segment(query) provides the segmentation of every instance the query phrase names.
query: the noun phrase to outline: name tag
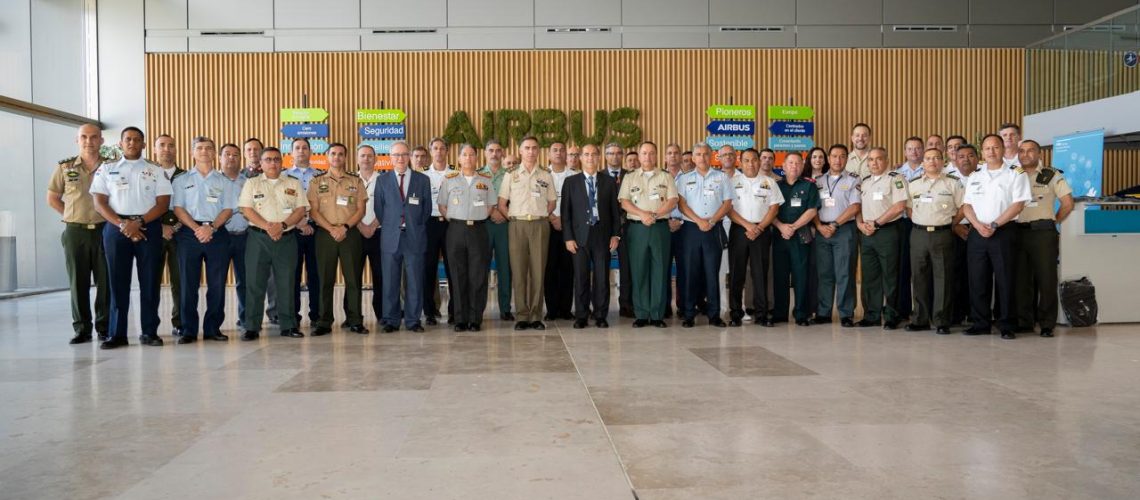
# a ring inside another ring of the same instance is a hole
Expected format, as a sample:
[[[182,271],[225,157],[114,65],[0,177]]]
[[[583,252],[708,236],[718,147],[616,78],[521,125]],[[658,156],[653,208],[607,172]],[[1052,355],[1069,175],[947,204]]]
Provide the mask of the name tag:
[[[801,207],[802,205],[802,200],[799,198],[792,198],[790,202],[792,207]]]
[[[533,191],[531,192],[532,198],[538,199],[539,197],[540,199],[541,193],[539,192]]]
[[[920,202],[923,203],[933,203],[933,197],[929,195],[924,195],[920,197]]]
[[[651,193],[649,197],[650,200],[659,200],[661,199],[661,195],[658,193]]]
[[[1039,206],[1038,202],[1035,200],[1031,200],[1026,203],[1026,207],[1030,208],[1034,208]]]
[[[704,197],[705,196],[710,196],[710,197],[715,195],[715,190],[710,188],[707,188],[703,190]]]
[[[205,200],[209,203],[217,203],[219,202],[219,198],[215,196],[208,196]]]
[[[420,204],[420,200],[416,197],[412,197],[408,198],[408,203],[411,205],[418,205]]]
[[[594,217],[598,217],[599,215],[598,209],[596,206],[592,208],[592,214]]]
[[[884,198],[884,193],[880,192],[874,192],[872,196],[873,200],[876,201],[882,201]]]
[[[477,207],[481,207],[485,206],[485,201],[481,200],[477,200],[473,202],[473,206]]]
[[[349,201],[348,197],[344,196],[338,196],[336,200],[336,204],[339,206],[348,206],[349,202]]]
[[[291,215],[293,211],[293,207],[283,207],[282,212],[285,216],[287,216]]]
[[[120,181],[122,182],[118,182],[115,186],[117,190],[127,190],[129,187],[129,182],[125,181]]]
[[[832,198],[828,197],[823,199],[823,206],[825,207],[832,208],[836,206],[836,200]]]

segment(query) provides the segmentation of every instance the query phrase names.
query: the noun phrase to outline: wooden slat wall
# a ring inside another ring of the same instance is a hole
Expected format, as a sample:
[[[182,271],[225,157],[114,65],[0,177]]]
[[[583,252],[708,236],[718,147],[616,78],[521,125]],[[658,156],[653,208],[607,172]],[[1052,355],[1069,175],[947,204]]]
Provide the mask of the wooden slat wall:
[[[1027,69],[1030,74],[1028,85],[1028,113],[1037,113],[1140,90],[1140,69],[1123,67],[1124,51],[1107,51],[1044,49],[1032,49],[1025,52]]]

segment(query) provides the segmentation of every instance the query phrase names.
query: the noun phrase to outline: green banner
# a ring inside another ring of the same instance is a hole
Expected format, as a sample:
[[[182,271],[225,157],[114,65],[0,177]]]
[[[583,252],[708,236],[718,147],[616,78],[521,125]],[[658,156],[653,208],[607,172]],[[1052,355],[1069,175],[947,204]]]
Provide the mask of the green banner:
[[[767,106],[767,116],[768,120],[781,120],[785,119],[802,120],[810,119],[814,117],[814,108],[806,106]]]
[[[356,109],[356,122],[361,123],[401,123],[405,121],[406,117],[406,113],[401,109],[396,109]]]
[[[328,117],[328,112],[323,108],[280,108],[280,122],[318,122],[325,121]]]
[[[716,119],[728,119],[755,120],[756,116],[756,107],[753,105],[711,105],[706,109],[706,113],[709,118]]]

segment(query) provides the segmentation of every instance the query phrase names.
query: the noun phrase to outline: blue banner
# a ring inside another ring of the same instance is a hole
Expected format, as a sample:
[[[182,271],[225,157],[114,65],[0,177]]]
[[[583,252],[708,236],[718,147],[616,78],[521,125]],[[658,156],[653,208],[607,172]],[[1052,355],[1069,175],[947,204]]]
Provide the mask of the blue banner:
[[[363,140],[359,145],[369,145],[373,147],[377,155],[386,155],[390,153],[392,146],[398,141],[392,140]]]
[[[723,121],[719,120],[710,122],[706,128],[710,134],[719,135],[755,135],[755,121]]]
[[[1104,130],[1099,130],[1055,137],[1053,145],[1052,166],[1063,171],[1066,179],[1072,187],[1074,197],[1086,196],[1097,197],[1104,196],[1102,191],[1103,169]]]
[[[810,136],[814,134],[814,122],[775,121],[768,126],[769,132],[773,135],[796,136]]]
[[[310,124],[289,124],[285,125],[280,129],[283,136],[290,138],[304,138],[329,137],[329,124],[315,123]]]
[[[404,139],[406,130],[404,124],[379,124],[371,125],[364,125],[359,128],[359,134],[362,138],[377,139]]]
[[[735,150],[739,151],[755,147],[755,140],[750,136],[708,136],[706,142],[714,151],[726,145],[731,145]]]
[[[329,144],[327,140],[323,139],[308,139],[312,154],[323,154],[327,152],[329,148]],[[284,156],[291,153],[293,139],[289,138],[280,140],[280,150]]]
[[[814,142],[812,138],[808,137],[770,137],[768,139],[768,147],[775,151],[806,151],[814,147]]]

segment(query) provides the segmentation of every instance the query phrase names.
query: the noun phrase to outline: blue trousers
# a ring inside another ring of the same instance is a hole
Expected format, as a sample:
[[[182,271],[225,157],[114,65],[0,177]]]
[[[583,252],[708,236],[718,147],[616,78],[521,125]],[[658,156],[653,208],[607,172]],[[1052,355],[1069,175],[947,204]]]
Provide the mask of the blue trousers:
[[[239,327],[244,328],[246,291],[246,268],[245,264],[246,246],[248,237],[248,233],[243,232],[239,234],[234,234],[230,233],[227,242],[227,260],[232,262],[237,293],[238,307],[237,323]]]
[[[383,317],[380,323],[384,326],[399,327],[402,315],[405,328],[409,329],[420,324],[424,306],[424,253],[410,250],[406,238],[401,237],[397,253],[383,253],[382,258],[383,275],[388,277],[383,283]],[[406,284],[404,301],[400,298],[401,272],[405,276]]]
[[[182,315],[182,335],[191,338],[196,338],[199,331],[198,302],[203,262],[205,263],[207,287],[206,297],[207,307],[201,326],[206,335],[213,335],[219,333],[224,319],[226,275],[229,267],[229,234],[224,230],[217,231],[208,243],[200,243],[190,228],[184,225],[175,235],[179,249],[177,253],[179,273],[182,278],[180,299]]]
[[[111,296],[109,328],[108,334],[112,339],[125,341],[127,337],[132,275],[132,260],[138,272],[138,278],[140,290],[140,315],[142,335],[156,335],[159,324],[158,309],[160,294],[160,284],[159,263],[162,251],[162,234],[161,223],[156,220],[142,227],[146,240],[134,242],[120,233],[119,228],[111,224],[105,224],[103,231],[104,248],[107,261]]]
[[[856,288],[855,284],[856,240],[855,234],[856,230],[854,223],[848,223],[837,228],[836,233],[830,238],[825,238],[821,235],[817,235],[814,245],[818,278],[818,307],[815,315],[830,319],[834,303],[841,318],[850,318],[854,316]]]
[[[297,262],[294,280],[294,300],[293,309],[299,325],[301,318],[301,284],[302,266],[305,271],[305,277],[309,300],[309,322],[316,322],[319,318],[320,290],[320,280],[316,255],[316,233],[306,236],[297,231],[296,237],[298,249],[297,256]]]
[[[681,244],[679,261],[684,259],[684,292],[682,297],[684,305],[684,318],[691,320],[696,316],[696,299],[702,295],[707,298],[706,315],[711,319],[720,317],[720,303],[719,274],[723,251],[718,235],[722,234],[723,229],[718,223],[708,232],[701,231],[696,223],[685,221],[679,231]],[[678,286],[679,294],[682,287]]]

